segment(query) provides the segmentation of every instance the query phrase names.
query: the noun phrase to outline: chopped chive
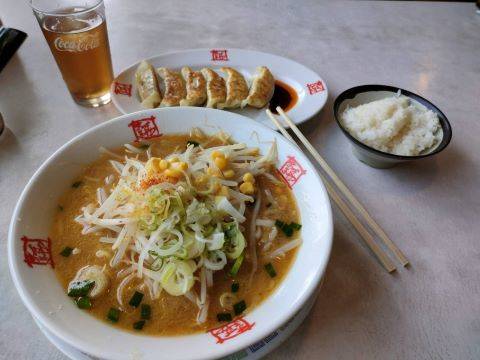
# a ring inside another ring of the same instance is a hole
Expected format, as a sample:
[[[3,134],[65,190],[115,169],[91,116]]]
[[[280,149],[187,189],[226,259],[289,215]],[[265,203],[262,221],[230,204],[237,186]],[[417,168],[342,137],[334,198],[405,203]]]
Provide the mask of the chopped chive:
[[[199,146],[200,144],[198,142],[190,140],[187,141],[187,146],[192,145],[195,147]]]
[[[217,320],[220,322],[228,322],[232,320],[232,315],[229,313],[218,313],[217,316]]]
[[[95,281],[89,280],[85,280],[83,281],[79,281],[75,282],[69,286],[68,294],[66,294],[70,297],[86,297],[95,284]]]
[[[114,323],[118,322],[120,314],[120,310],[112,307],[113,308],[110,308],[107,314],[107,319]]]
[[[68,257],[72,254],[73,248],[66,246],[60,253],[60,255],[64,257]]]
[[[90,309],[92,306],[91,302],[89,298],[85,296],[86,297],[81,297],[76,300],[76,305],[77,303],[78,308],[83,309]]]
[[[145,319],[147,320],[151,318],[151,306],[147,304],[142,304],[141,307],[141,319]]]
[[[138,307],[140,304],[143,298],[143,293],[136,291],[135,292],[129,302],[129,305],[133,307]]]
[[[274,267],[271,263],[267,263],[269,264],[265,264],[264,267],[266,271],[271,278],[275,277],[277,275],[276,271]]]
[[[59,205],[58,204],[58,209],[59,211],[63,211],[64,210],[63,206]]]
[[[285,227],[285,223],[283,221],[277,220],[275,221],[275,225],[281,229],[284,225]]]
[[[277,220],[276,219],[275,224],[287,237],[291,237],[296,229],[297,231],[301,229],[301,225],[294,222],[292,222],[289,224],[282,222],[284,221]]]
[[[233,308],[234,308],[235,315],[238,315],[242,313],[246,310],[247,307],[245,301],[243,300],[239,302],[235,304],[234,304]]]
[[[229,274],[233,277],[236,276],[242,264],[244,257],[244,253],[243,253],[235,260],[234,264],[230,270]]]
[[[82,185],[82,181],[77,181],[73,183],[72,186],[73,188],[77,188],[81,186]]]
[[[282,230],[287,237],[291,237],[292,236],[294,231],[293,228],[292,228],[288,226],[284,226],[282,229]]]
[[[145,320],[142,320],[138,321],[133,324],[133,328],[136,330],[142,330],[145,324]]]
[[[294,222],[293,221],[290,225],[293,229],[298,231],[299,230],[301,229],[302,225]]]
[[[238,292],[240,286],[238,282],[237,284],[236,282],[232,284],[231,287],[231,292],[234,293]]]
[[[151,146],[148,144],[143,144],[137,147],[140,149],[145,150],[149,148]]]

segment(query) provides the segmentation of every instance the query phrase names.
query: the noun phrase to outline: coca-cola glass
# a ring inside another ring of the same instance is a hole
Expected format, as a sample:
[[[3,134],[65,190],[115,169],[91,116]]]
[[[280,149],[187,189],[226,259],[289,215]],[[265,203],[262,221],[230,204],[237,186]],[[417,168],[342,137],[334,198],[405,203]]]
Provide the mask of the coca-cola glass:
[[[84,106],[97,107],[108,103],[111,99],[109,90],[113,77],[112,65],[107,30],[103,0],[31,0],[30,4],[71,95],[77,103]]]

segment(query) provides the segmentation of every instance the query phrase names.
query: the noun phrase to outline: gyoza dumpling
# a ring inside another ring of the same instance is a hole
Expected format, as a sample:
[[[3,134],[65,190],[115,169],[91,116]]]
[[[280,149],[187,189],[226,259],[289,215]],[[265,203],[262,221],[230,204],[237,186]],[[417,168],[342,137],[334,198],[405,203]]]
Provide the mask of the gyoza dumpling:
[[[248,96],[242,103],[242,107],[249,105],[256,108],[261,108],[267,105],[273,95],[275,86],[275,80],[273,76],[268,68],[264,66],[258,66],[256,70],[251,88]]]
[[[165,91],[163,99],[160,104],[161,107],[165,107],[178,106],[181,100],[185,98],[186,92],[185,85],[182,78],[181,74],[166,68],[162,67],[157,69],[158,75],[163,79],[165,87]]]
[[[226,99],[224,103],[219,103],[217,107],[220,109],[227,108],[237,108],[241,105],[243,100],[247,98],[249,90],[248,91],[248,86],[242,74],[232,68],[228,67],[222,67],[221,70],[227,75],[226,86],[227,92]]]
[[[158,86],[158,83],[153,66],[146,61],[142,61],[139,65],[135,74],[136,88],[137,86],[138,93],[141,100],[141,105],[145,108],[154,108],[158,107],[162,100],[162,96]]]
[[[192,69],[188,67],[183,67],[181,71],[184,81],[186,85],[186,98],[180,101],[180,106],[200,106],[204,104],[207,98],[206,80],[200,71],[192,71]]]
[[[207,102],[206,107],[215,108],[218,103],[223,103],[226,98],[226,88],[224,79],[211,69],[207,68],[203,68],[201,71],[205,78],[207,82]]]

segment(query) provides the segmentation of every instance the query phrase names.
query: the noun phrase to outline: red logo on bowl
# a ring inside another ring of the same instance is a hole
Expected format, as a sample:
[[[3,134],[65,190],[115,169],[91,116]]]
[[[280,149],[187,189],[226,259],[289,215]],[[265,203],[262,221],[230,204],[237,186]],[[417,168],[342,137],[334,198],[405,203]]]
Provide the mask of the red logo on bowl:
[[[25,236],[20,239],[23,241],[24,261],[29,267],[33,267],[33,265],[49,265],[54,269],[54,264],[53,259],[51,253],[51,241],[49,238],[45,239],[31,239]]]
[[[132,85],[130,84],[121,83],[115,82],[114,85],[114,92],[115,94],[131,96]]]
[[[214,49],[210,51],[211,55],[211,61],[228,61],[228,52],[226,49],[222,50]]]
[[[307,87],[310,95],[321,92],[325,90],[323,83],[320,80],[314,83],[307,84]]]
[[[137,120],[133,120],[128,126],[132,128],[133,131],[136,138],[136,141],[149,139],[161,136],[158,128],[155,122],[156,117],[152,116],[150,117]]]
[[[287,160],[281,167],[278,171],[284,180],[291,189],[295,183],[296,184],[301,177],[306,174],[306,170],[301,166],[294,156],[287,156]]]
[[[238,318],[225,325],[209,330],[210,333],[217,339],[217,343],[220,344],[241,334],[247,331],[252,329],[255,323],[250,323],[243,318]]]

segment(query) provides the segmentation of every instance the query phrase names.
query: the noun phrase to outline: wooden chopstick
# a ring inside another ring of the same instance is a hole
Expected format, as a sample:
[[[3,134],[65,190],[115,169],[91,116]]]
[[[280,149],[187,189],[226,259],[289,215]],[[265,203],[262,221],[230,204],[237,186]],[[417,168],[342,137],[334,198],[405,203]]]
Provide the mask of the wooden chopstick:
[[[396,268],[390,259],[374,240],[370,234],[360,221],[355,216],[355,215],[325,177],[319,174],[326,187],[328,194],[361,236],[367,245],[375,255],[382,265],[388,272],[392,272],[396,270]],[[298,147],[295,141],[275,117],[268,108],[266,111],[268,116],[283,135],[286,138]]]
[[[382,229],[374,220],[365,208],[361,204],[326,162],[285,113],[282,108],[278,106],[276,110],[290,127],[321,167],[328,175],[341,192],[354,207],[363,217],[372,230],[379,236],[387,247],[397,258],[404,267],[410,263],[403,253],[393,242]]]

